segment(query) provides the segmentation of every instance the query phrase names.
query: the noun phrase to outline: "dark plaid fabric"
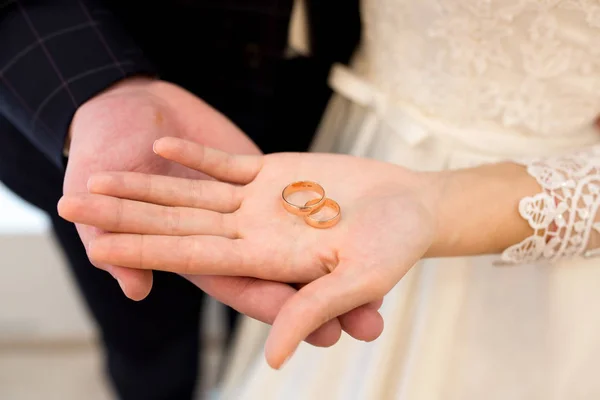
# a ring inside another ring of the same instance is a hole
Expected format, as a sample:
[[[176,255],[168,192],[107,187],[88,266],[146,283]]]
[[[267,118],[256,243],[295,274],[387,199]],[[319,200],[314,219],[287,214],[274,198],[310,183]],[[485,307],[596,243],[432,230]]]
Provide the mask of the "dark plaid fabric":
[[[164,79],[178,83],[207,100],[219,109],[229,110],[237,122],[259,132],[250,122],[258,112],[258,120],[269,109],[285,46],[292,0],[214,0],[194,1],[178,0],[154,4],[144,1],[53,0],[49,1],[5,0],[0,6],[0,112],[39,149],[57,165],[61,165],[61,150],[68,125],[77,107],[94,95],[120,79],[135,74],[158,74]]]
[[[70,121],[78,106],[111,84],[129,75],[143,73],[155,73],[155,68],[144,58],[140,49],[133,42],[106,8],[92,2],[80,0],[26,1],[7,0],[0,7],[0,112],[41,151],[57,165],[61,165],[64,139]]]

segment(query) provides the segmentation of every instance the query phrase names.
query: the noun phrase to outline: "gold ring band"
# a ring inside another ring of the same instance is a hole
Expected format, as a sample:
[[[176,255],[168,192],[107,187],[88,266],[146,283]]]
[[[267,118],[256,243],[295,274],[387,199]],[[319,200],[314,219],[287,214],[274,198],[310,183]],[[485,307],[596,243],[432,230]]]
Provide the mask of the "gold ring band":
[[[325,191],[323,187],[317,183],[309,181],[300,181],[292,183],[285,187],[282,193],[282,204],[287,211],[295,215],[305,216],[319,211],[325,205]],[[303,191],[309,191],[317,193],[320,197],[311,200],[303,205],[297,205],[289,201],[288,197],[294,193],[300,192]]]
[[[305,222],[310,226],[315,228],[324,229],[332,227],[336,225],[339,221],[341,217],[341,209],[338,203],[330,198],[326,198],[321,208],[328,208],[332,209],[337,213],[332,217],[325,220],[317,220],[311,216],[315,214],[319,211],[318,210],[310,213],[304,217]],[[313,204],[315,204],[317,199],[306,202],[305,206],[310,206]]]

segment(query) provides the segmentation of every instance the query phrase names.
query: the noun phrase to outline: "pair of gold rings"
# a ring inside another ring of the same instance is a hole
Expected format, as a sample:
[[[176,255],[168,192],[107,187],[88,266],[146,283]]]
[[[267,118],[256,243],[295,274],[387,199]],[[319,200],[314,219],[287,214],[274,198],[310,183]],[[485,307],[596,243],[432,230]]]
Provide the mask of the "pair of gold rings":
[[[338,203],[331,199],[326,197],[324,188],[320,184],[309,181],[300,181],[289,184],[285,187],[282,193],[282,203],[284,208],[292,214],[304,217],[305,222],[310,226],[316,228],[323,229],[332,227],[338,223],[341,217],[341,209]],[[319,197],[308,201],[303,205],[297,205],[288,200],[292,194],[303,191],[315,192]],[[335,213],[333,217],[323,220],[317,219],[313,216],[324,208],[331,208]]]

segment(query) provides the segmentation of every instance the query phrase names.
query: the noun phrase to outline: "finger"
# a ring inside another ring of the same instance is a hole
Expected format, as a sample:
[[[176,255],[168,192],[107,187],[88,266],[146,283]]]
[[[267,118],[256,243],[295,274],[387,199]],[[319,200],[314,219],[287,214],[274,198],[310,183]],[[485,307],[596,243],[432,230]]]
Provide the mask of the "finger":
[[[244,277],[230,277],[210,275],[186,275],[185,277],[206,293],[241,313],[265,323],[271,325],[285,302],[298,291],[287,284],[276,282]],[[333,319],[320,327],[306,338],[307,343],[320,347],[328,347],[336,344],[341,335],[341,328],[338,319]]]
[[[341,323],[338,318],[334,318],[324,324],[318,328],[304,339],[304,341],[313,345],[317,347],[330,347],[334,345],[338,342],[341,337],[342,332]]]
[[[238,236],[232,220],[232,214],[222,214],[217,212],[185,207],[169,207],[101,195],[80,193],[82,194],[66,195],[59,201],[58,210],[60,216],[72,222],[93,226],[109,232],[139,233],[159,235],[193,235],[197,234],[216,235],[234,238]]]
[[[381,307],[383,303],[383,299],[379,299],[379,300],[371,302],[360,307],[363,307],[375,310],[379,310]],[[302,283],[300,284],[296,284],[295,287],[299,290],[308,284]]]
[[[93,266],[109,273],[117,282],[126,296],[132,300],[139,301],[147,297],[151,290],[153,283],[153,276],[152,271],[136,270],[103,263],[97,263],[90,260]],[[76,227],[87,252],[89,247],[88,244],[98,235],[102,233],[102,231],[94,227],[77,224]]]
[[[243,267],[243,259],[240,255],[239,241],[232,240],[216,236],[162,236],[127,234],[105,234],[90,242],[89,257],[97,262],[124,266],[129,268],[159,270],[184,274],[252,276]]]
[[[90,243],[89,257],[96,262],[125,266],[129,268],[159,270],[181,274],[204,275],[245,276],[283,282],[292,280],[311,281],[320,276],[320,271],[313,268],[298,269],[292,268],[281,268],[273,254],[268,254],[269,260],[249,242],[244,239],[229,239],[224,237],[203,235],[197,236],[170,236],[123,234],[104,234]]]
[[[235,155],[201,145],[197,143],[176,138],[170,137],[166,137],[156,140],[153,147],[154,152],[162,157],[209,175],[218,180],[228,182],[242,184],[246,184],[252,181],[261,169],[263,157],[258,155]]]
[[[119,266],[105,265],[104,269],[112,275],[115,279],[126,297],[135,301],[140,301],[145,299],[150,293],[153,283],[153,275],[152,271],[140,270],[131,269]]]
[[[376,340],[380,336],[383,331],[384,325],[383,319],[379,312],[370,305],[364,305],[348,312],[338,317],[342,327],[342,329],[355,339],[362,341],[369,342]]]
[[[236,186],[220,182],[208,180],[188,179],[128,172],[110,172],[93,175],[88,181],[88,190],[93,193],[134,200],[166,206],[198,208],[227,213],[233,212],[238,209],[241,203],[241,198],[239,190]]]
[[[382,304],[383,300],[380,300],[369,303],[354,309],[338,317],[343,330],[355,339],[367,342],[377,339],[381,334],[383,330],[384,322],[382,317],[378,311]],[[296,284],[295,287],[299,290],[308,284]]]
[[[279,368],[285,360],[289,357],[304,338],[325,321],[346,313],[360,306],[380,299],[391,289],[398,279],[391,270],[371,267],[367,268],[358,267],[354,268],[341,264],[333,272],[314,281],[303,288],[284,305],[274,324],[266,344],[266,355],[268,363],[275,368]]]
[[[384,321],[378,310],[380,306],[379,302],[373,302],[354,309],[337,317],[340,322],[343,331],[355,339],[366,342],[370,342],[375,340],[383,333]]]

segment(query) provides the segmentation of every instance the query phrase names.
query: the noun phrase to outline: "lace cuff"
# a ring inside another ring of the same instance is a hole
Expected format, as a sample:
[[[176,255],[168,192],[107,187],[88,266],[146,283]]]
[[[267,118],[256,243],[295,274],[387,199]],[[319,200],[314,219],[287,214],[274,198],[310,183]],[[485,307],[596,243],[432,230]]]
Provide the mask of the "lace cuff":
[[[523,198],[519,205],[519,214],[527,220],[534,232],[530,237],[504,251],[498,264],[508,265],[547,261],[551,262],[566,258],[579,256],[592,257],[600,255],[600,215],[596,215],[600,204],[600,147],[594,147],[583,152],[557,158],[540,159],[530,162],[524,162],[530,175],[535,178],[542,188],[542,192],[532,197]]]

